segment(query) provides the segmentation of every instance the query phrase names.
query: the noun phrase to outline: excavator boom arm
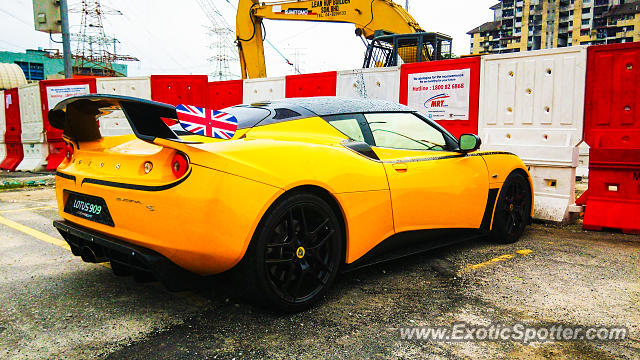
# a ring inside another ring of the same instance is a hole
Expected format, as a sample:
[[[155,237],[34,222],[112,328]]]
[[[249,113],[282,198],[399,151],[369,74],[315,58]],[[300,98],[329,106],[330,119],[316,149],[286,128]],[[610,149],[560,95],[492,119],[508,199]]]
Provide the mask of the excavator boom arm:
[[[333,22],[352,23],[361,34],[370,39],[374,36],[375,31],[380,30],[398,34],[424,32],[413,17],[400,6],[389,0],[321,0],[299,1],[286,1],[270,3],[262,3],[258,0],[239,0],[236,22],[236,31],[242,75],[243,78],[257,78],[266,77],[266,68],[264,56],[262,19]]]

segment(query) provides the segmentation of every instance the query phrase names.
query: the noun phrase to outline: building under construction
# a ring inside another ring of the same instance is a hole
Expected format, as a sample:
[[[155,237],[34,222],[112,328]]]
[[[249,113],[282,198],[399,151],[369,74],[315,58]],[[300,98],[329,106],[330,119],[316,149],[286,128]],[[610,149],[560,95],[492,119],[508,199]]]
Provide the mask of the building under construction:
[[[64,77],[64,66],[61,54],[56,50],[41,50],[27,50],[24,53],[4,51],[0,51],[0,63],[10,63],[17,64],[23,71],[27,80],[40,80],[62,78]],[[115,63],[108,65],[111,70],[111,72],[105,72],[107,65],[103,63],[90,63],[86,62],[80,67],[74,66],[74,74],[79,75],[110,76],[127,76],[127,65]]]
[[[494,11],[494,21],[488,22],[468,32],[471,36],[471,54],[496,53],[504,53],[579,45],[590,45],[640,41],[640,1],[615,0],[503,0],[490,8]]]

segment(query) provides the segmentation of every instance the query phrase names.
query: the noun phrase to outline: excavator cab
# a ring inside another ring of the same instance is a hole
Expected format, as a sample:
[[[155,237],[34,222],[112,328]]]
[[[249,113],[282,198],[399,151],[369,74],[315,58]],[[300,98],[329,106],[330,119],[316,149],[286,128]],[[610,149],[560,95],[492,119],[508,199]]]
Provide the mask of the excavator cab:
[[[386,67],[396,66],[405,63],[410,63],[441,60],[451,58],[452,50],[452,38],[445,34],[430,32],[421,32],[405,34],[390,34],[382,32],[376,32],[375,37],[370,42],[366,50],[363,68]]]

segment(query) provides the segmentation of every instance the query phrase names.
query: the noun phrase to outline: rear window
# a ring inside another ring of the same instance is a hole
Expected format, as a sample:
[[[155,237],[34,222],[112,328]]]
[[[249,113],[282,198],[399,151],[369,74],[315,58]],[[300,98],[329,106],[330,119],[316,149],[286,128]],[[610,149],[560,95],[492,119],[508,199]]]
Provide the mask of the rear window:
[[[229,113],[237,118],[238,122],[238,129],[250,128],[254,126],[270,115],[271,113],[269,110],[261,108],[249,106],[235,106],[222,109],[218,111]]]
[[[113,107],[115,108],[107,108],[99,109],[103,112],[95,117],[100,126],[100,132],[103,137],[133,134],[133,131],[122,109]],[[270,111],[262,108],[238,106],[235,106],[220,110],[220,111],[228,113],[236,117],[238,121],[238,129],[249,128],[254,126],[265,118],[270,115]],[[179,135],[192,135],[183,130],[177,120],[169,119],[163,119],[171,129]]]
[[[356,141],[365,142],[365,138],[362,129],[361,125],[362,119],[362,115],[358,114],[349,114],[343,115],[328,116],[324,118],[334,127],[345,135],[351,139]]]

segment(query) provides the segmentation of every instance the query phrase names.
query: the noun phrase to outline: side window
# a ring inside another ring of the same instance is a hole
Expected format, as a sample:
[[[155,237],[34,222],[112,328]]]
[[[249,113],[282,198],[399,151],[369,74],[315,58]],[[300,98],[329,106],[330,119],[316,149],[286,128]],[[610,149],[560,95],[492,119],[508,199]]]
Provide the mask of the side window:
[[[447,150],[447,142],[442,132],[435,128],[412,113],[373,113],[364,115],[371,130],[376,146],[388,148],[416,150]]]
[[[329,116],[325,118],[331,125],[344,134],[350,138],[356,141],[365,142],[365,138],[360,125],[362,121],[362,116],[357,114],[350,115],[343,115]]]

